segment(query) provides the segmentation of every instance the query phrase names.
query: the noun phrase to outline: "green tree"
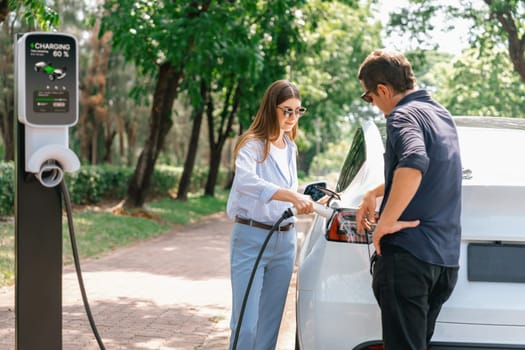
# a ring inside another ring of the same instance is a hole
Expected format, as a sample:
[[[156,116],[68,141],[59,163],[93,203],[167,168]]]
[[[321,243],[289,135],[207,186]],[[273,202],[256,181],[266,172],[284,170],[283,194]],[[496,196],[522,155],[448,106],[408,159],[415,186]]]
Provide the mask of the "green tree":
[[[0,22],[2,22],[6,19],[8,19],[10,12],[15,17],[19,16],[23,19],[22,22],[26,24],[30,28],[35,29],[39,28],[43,30],[47,30],[55,28],[59,25],[60,21],[58,14],[55,10],[48,6],[47,2],[43,0],[21,0],[17,1],[13,0],[0,0]]]
[[[525,118],[525,86],[514,72],[507,52],[501,48],[484,49],[482,54],[479,48],[474,48],[469,50],[465,50],[461,56],[452,63],[437,65],[435,69],[444,74],[440,75],[445,78],[436,93],[436,98],[443,104],[455,115],[472,115],[495,116]]]
[[[455,58],[452,54],[437,52],[430,50],[411,51],[406,53],[412,64],[417,80],[417,86],[431,91],[437,101],[447,107],[453,115],[469,115],[515,117],[525,118],[525,101],[523,97],[525,93],[525,85],[521,83],[520,78],[514,71],[507,52],[503,47],[485,44],[484,48],[476,47],[464,50],[462,54]]]
[[[4,148],[3,160],[14,160],[14,139],[13,135],[14,129],[14,96],[13,85],[14,65],[13,38],[15,33],[38,29],[47,30],[59,26],[59,18],[57,12],[47,6],[45,1],[35,0],[14,1],[2,0],[0,3],[0,23],[1,27],[0,36],[0,52],[2,52],[2,64],[0,67],[0,91],[2,91],[0,101],[0,130],[2,137]]]
[[[260,96],[260,85],[267,86],[268,80],[282,78],[285,71],[277,55],[285,56],[290,49],[293,39],[287,30],[294,7],[302,2],[295,0],[281,0],[270,2],[249,0],[226,2],[198,1],[158,3],[142,1],[119,1],[109,0],[105,5],[107,13],[103,21],[103,31],[111,31],[113,35],[113,47],[122,51],[125,58],[137,66],[138,74],[156,77],[156,87],[153,95],[148,136],[131,181],[123,206],[142,206],[147,193],[154,164],[164,144],[166,136],[173,124],[172,114],[173,102],[180,92],[185,91],[190,98],[196,120],[192,134],[189,152],[195,152],[195,138],[200,129],[201,108],[205,112],[210,134],[209,141],[211,149],[209,177],[205,193],[212,194],[225,140],[231,133],[233,122],[242,103],[241,96]],[[191,166],[193,154],[187,157],[187,164]],[[275,46],[275,54],[266,48]]]
[[[253,2],[247,1],[243,7],[239,7],[235,16],[230,13],[222,20],[216,23],[227,23],[227,29],[223,28],[225,41],[224,46],[217,51],[218,56],[211,72],[213,92],[209,97],[207,113],[208,138],[210,150],[209,169],[205,190],[205,195],[214,195],[217,180],[224,146],[230,135],[242,100],[249,101],[253,106],[246,111],[253,111],[252,117],[259,102],[252,102],[254,98],[259,100],[270,82],[286,77],[286,69],[292,64],[291,57],[300,53],[303,47],[303,42],[299,31],[302,21],[300,13],[302,1],[279,0],[270,2],[259,2],[257,6],[251,6]],[[240,120],[246,120],[246,116]]]
[[[110,49],[106,51],[107,43],[101,45],[96,43],[99,39],[91,38],[99,49],[95,51],[89,50],[92,54],[91,62],[85,64],[86,67],[94,66],[97,61],[106,61],[104,55],[109,51],[109,59],[106,69],[98,71],[99,78],[93,80],[100,85],[104,84],[105,95],[101,100],[103,109],[97,114],[103,117],[94,121],[98,123],[99,134],[104,135],[95,146],[100,150],[99,154],[103,156],[103,162],[113,164],[124,164],[132,167],[137,161],[137,149],[145,140],[144,130],[147,130],[151,96],[149,92],[153,90],[154,84],[150,76],[138,76],[136,67],[131,63],[127,63],[120,51]],[[83,131],[79,141],[84,137],[93,140],[88,130],[83,130],[85,126],[79,120],[79,125],[76,129],[79,135]],[[91,79],[86,75],[84,79],[86,83],[81,91],[87,95],[87,82]],[[100,95],[103,89],[91,89],[92,96]],[[111,35],[108,31],[104,36]]]
[[[165,141],[166,136],[173,124],[172,113],[173,103],[179,92],[180,85],[184,78],[184,67],[189,61],[189,57],[197,40],[205,28],[201,26],[207,17],[211,1],[166,2],[158,3],[146,1],[125,1],[107,0],[105,4],[106,14],[103,18],[101,33],[112,31],[112,46],[121,51],[126,60],[134,63],[137,68],[137,74],[154,77],[155,82],[146,140],[128,188],[127,195],[122,204],[126,207],[139,207],[143,205],[150,186],[154,166]]]
[[[91,164],[98,164],[102,161],[109,163],[111,159],[111,147],[117,132],[109,116],[106,96],[107,84],[107,78],[111,53],[109,42],[111,37],[111,33],[106,33],[103,35],[99,35],[100,25],[100,19],[97,18],[89,39],[86,44],[90,55],[89,64],[87,65],[81,86],[82,86],[80,98],[81,107],[77,132],[80,137],[80,157]]]
[[[390,25],[392,31],[399,31],[403,33],[408,33],[421,44],[429,41],[429,33],[434,27],[433,19],[439,13],[443,14],[449,18],[461,18],[471,21],[470,38],[472,45],[478,47],[482,50],[487,47],[490,49],[494,43],[502,47],[506,46],[507,52],[515,72],[520,76],[522,82],[525,83],[525,21],[525,0],[483,0],[484,5],[473,7],[472,1],[462,0],[453,5],[444,5],[436,0],[410,0],[410,6],[391,16]]]
[[[304,133],[299,142],[302,153],[302,161],[299,165],[304,172],[308,173],[312,157],[325,150],[325,145],[332,141],[336,143],[342,138],[346,138],[350,135],[340,131],[347,129],[341,125],[356,122],[362,119],[367,119],[376,116],[370,107],[362,102],[359,97],[362,92],[357,76],[358,67],[364,59],[373,49],[381,46],[380,34],[381,24],[371,22],[370,1],[359,4],[354,2],[310,0],[304,11],[305,25],[302,33],[307,43],[307,47],[294,67],[293,75],[300,87],[304,104],[308,109],[307,115],[300,120],[301,129]]]

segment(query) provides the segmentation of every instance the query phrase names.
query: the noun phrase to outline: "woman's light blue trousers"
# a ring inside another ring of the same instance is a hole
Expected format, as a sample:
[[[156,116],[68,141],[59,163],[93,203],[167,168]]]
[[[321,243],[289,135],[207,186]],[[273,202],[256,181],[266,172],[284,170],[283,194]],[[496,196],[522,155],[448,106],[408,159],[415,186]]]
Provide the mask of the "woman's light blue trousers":
[[[288,231],[282,232],[274,232],[261,258],[252,284],[241,327],[236,350],[268,350],[275,349],[279,330],[291,277],[293,272],[296,249],[296,230],[293,228]],[[246,288],[256,259],[269,231],[267,230],[238,223],[235,223],[231,235],[230,259],[232,294],[232,312],[230,326],[232,330],[230,344],[231,349]]]

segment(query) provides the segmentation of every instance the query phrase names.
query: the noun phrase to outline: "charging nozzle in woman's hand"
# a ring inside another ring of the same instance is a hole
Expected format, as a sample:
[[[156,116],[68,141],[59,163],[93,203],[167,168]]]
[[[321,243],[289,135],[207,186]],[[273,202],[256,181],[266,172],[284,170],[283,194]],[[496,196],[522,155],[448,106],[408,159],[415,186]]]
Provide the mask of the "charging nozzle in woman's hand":
[[[296,211],[298,215],[305,214],[309,214],[313,213],[314,209],[313,207],[313,203],[309,196],[301,195],[302,194],[298,194],[293,202],[293,206],[294,206]]]

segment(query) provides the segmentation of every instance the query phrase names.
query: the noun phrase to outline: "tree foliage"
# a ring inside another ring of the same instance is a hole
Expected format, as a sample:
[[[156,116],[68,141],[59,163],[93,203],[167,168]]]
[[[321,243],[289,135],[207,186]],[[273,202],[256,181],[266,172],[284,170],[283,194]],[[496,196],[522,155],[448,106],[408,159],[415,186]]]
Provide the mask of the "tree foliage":
[[[14,122],[15,118],[14,111],[14,88],[13,84],[14,64],[13,39],[15,34],[38,29],[45,30],[56,28],[59,24],[59,18],[57,12],[47,6],[45,1],[37,0],[25,0],[21,1],[7,0],[2,0],[0,3],[0,52],[2,52],[2,64],[0,67],[0,91],[2,92],[0,96],[0,128],[3,144],[3,160],[14,160]]]
[[[232,2],[197,1],[160,3],[149,1],[107,1],[105,5],[107,12],[102,25],[102,32],[112,31],[114,48],[122,51],[125,58],[135,64],[139,75],[152,76],[157,80],[150,117],[149,135],[141,155],[128,193],[129,205],[141,206],[148,187],[148,180],[167,133],[173,124],[172,111],[173,102],[182,90],[190,97],[192,107],[197,109],[206,103],[212,162],[219,160],[225,140],[231,132],[234,117],[240,109],[242,96],[260,95],[260,83],[281,78],[284,71],[283,60],[300,39],[294,33],[293,15],[296,7],[303,2],[295,0],[278,0],[270,2],[245,0]],[[218,168],[218,164],[210,164],[210,173]],[[209,92],[202,94],[201,81]],[[209,187],[214,188],[213,180]]]
[[[287,66],[293,65],[293,57],[303,49],[303,41],[299,34],[299,29],[302,23],[301,10],[302,1],[281,0],[272,2],[260,1],[254,5],[253,1],[238,1],[235,6],[226,7],[224,11],[214,11],[214,21],[207,26],[212,34],[221,31],[221,36],[213,35],[210,42],[205,42],[201,47],[206,48],[215,45],[209,54],[207,64],[195,66],[192,72],[193,76],[204,78],[209,85],[206,103],[206,117],[210,158],[209,165],[209,175],[205,190],[205,195],[213,195],[222,158],[222,151],[226,142],[233,132],[233,125],[238,120],[245,126],[249,123],[267,86],[274,80],[285,78]],[[186,79],[191,84],[196,79]]]
[[[303,31],[307,46],[294,69],[293,74],[301,89],[304,106],[308,107],[307,115],[301,119],[300,126],[304,136],[299,141],[303,154],[300,166],[303,171],[308,172],[311,160],[315,154],[323,151],[326,144],[350,136],[340,131],[344,129],[341,124],[347,124],[351,121],[370,118],[376,114],[359,99],[361,89],[357,76],[358,67],[367,55],[375,48],[380,47],[380,23],[371,22],[370,1],[359,5],[355,4],[351,7],[340,1],[310,0],[304,10],[306,22]]]
[[[215,184],[214,176],[220,164],[225,143],[244,130],[253,118],[262,95],[269,83],[277,79],[288,78],[298,84],[314,118],[306,118],[301,123],[302,135],[299,141],[302,152],[314,152],[328,140],[341,136],[338,123],[348,121],[343,117],[349,113],[368,111],[367,107],[354,101],[360,90],[355,74],[359,63],[367,52],[377,45],[380,27],[376,24],[369,24],[369,4],[351,0],[347,1],[294,0],[213,2],[196,0],[183,2],[123,1],[106,0],[99,41],[111,31],[112,44],[109,65],[115,55],[121,55],[135,67],[128,71],[128,82],[138,82],[132,94],[142,105],[151,104],[148,128],[157,132],[143,131],[139,134],[147,139],[137,166],[137,177],[145,179],[163,148],[164,139],[175,120],[172,112],[173,100],[180,96],[187,98],[193,114],[204,105],[208,134],[210,177],[205,191],[212,195]],[[71,142],[92,162],[103,157],[109,161],[114,134],[124,129],[131,147],[136,141],[133,130],[125,120],[138,120],[133,115],[136,109],[129,109],[126,116],[115,107],[120,98],[114,95],[116,90],[111,84],[113,72],[125,67],[114,67],[100,74],[91,72],[106,65],[97,63],[98,56],[108,58],[108,49],[93,50],[84,40],[81,49],[85,54],[81,59],[81,65],[90,69],[81,70],[83,100],[80,107],[82,119]],[[69,0],[56,0],[45,3],[61,7],[60,16],[73,26],[67,27],[86,39],[91,27],[96,33],[96,17],[86,22],[89,28],[80,29],[81,24],[69,18],[77,13],[86,13],[85,3],[78,8]],[[91,120],[95,123],[98,119],[106,125],[110,121],[117,124],[98,132],[107,136],[99,141],[87,136],[96,134],[97,128],[86,121]],[[139,191],[147,190],[147,181],[140,180],[134,186]],[[18,3],[44,5],[42,1],[28,1]],[[142,80],[157,82],[152,86],[138,83]],[[205,82],[206,94],[201,93],[200,82]],[[33,15],[38,16],[40,10],[34,7]]]
[[[482,0],[484,1],[460,0],[452,5],[445,5],[436,0],[410,0],[410,7],[402,9],[400,12],[393,14],[390,21],[391,31],[398,31],[408,34],[417,41],[420,47],[425,43],[432,42],[429,36],[435,25],[433,21],[437,14],[443,14],[449,18],[461,18],[471,22],[470,39],[472,46],[479,47],[481,51],[486,49],[491,50],[493,45],[505,46],[514,70],[525,84],[525,0]],[[436,48],[435,42],[431,48]]]
[[[465,51],[458,59],[454,61],[450,70],[450,62],[446,64],[449,69],[441,71],[447,72],[440,88],[436,95],[440,102],[447,106],[453,115],[472,115],[493,116],[525,118],[525,86],[514,72],[507,52],[503,48],[484,49],[482,55],[479,48],[473,48]],[[440,67],[436,65],[434,69]]]
[[[2,0],[0,4],[0,23],[6,18],[8,13],[11,12],[21,16],[22,20],[31,28],[40,28],[46,31],[57,27],[60,23],[60,19],[56,10],[48,6],[46,1],[42,0],[22,0],[18,1],[12,0]],[[7,7],[4,5],[8,3]]]

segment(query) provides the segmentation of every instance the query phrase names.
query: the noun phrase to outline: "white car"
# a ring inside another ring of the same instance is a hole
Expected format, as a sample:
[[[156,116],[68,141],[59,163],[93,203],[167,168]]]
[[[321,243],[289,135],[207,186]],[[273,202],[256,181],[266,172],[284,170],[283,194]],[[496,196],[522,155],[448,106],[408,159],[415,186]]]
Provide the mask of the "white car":
[[[454,349],[491,350],[525,349],[525,154],[525,119],[478,117],[456,117],[463,167],[462,234],[459,277],[454,292],[441,311],[432,340],[431,350],[450,350]],[[365,191],[383,182],[383,160],[384,144],[379,128],[372,122],[366,122],[356,133],[335,190],[342,198],[331,202],[340,204],[341,209],[330,219],[316,216],[302,246],[298,259],[297,290],[297,331],[296,348],[303,350],[373,350],[383,349],[381,338],[380,311],[371,289],[370,257],[374,250],[369,236],[355,234],[355,210]]]

